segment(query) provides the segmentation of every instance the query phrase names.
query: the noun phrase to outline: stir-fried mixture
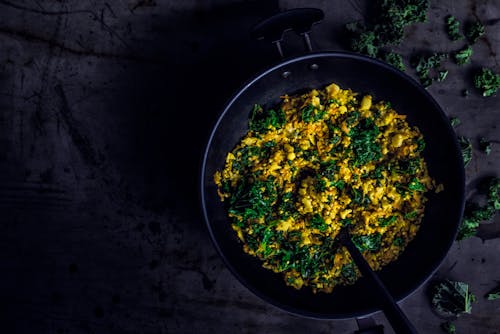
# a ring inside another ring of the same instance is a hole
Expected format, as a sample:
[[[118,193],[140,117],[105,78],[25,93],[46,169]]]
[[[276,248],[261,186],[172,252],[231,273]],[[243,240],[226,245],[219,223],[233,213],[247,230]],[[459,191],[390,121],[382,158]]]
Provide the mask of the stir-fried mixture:
[[[388,102],[374,102],[369,94],[358,99],[357,94],[334,83],[320,90],[313,89],[306,94],[294,96],[282,96],[282,103],[271,110],[255,105],[250,115],[248,132],[226,157],[225,167],[214,175],[220,199],[226,203],[234,231],[242,242],[244,251],[262,261],[264,267],[284,275],[285,283],[298,289],[309,285],[313,291],[331,292],[335,285],[354,283],[360,275],[347,250],[338,242],[337,237],[341,228],[349,228],[352,239],[373,269],[377,270],[397,258],[417,232],[424,212],[425,192],[434,187],[422,155],[425,143],[418,128],[409,126],[404,116],[397,113]]]

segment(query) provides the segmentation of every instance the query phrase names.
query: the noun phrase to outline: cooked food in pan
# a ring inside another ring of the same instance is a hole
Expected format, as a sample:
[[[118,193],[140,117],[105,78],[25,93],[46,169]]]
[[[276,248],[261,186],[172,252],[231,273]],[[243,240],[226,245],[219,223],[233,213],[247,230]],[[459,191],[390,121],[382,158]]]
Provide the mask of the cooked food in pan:
[[[341,228],[349,228],[354,243],[375,271],[395,260],[417,233],[424,211],[425,193],[436,186],[429,175],[422,154],[425,143],[420,131],[406,122],[405,116],[397,113],[388,101],[374,101],[370,95],[361,96],[349,89],[343,89],[333,82],[327,87],[292,96],[284,95],[280,104],[272,109],[255,105],[250,115],[248,132],[226,157],[224,168],[215,173],[214,178],[220,199],[226,204],[233,229],[240,240],[245,252],[260,259],[264,267],[284,275],[285,283],[298,289],[307,285],[314,291],[331,292],[335,285],[353,284],[360,275],[348,252],[336,239]]]

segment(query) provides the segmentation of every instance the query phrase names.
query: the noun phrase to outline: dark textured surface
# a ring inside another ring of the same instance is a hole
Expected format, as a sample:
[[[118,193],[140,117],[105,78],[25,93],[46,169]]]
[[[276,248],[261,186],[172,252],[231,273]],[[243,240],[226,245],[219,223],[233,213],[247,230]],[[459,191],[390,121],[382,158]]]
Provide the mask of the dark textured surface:
[[[253,296],[227,271],[212,245],[199,212],[197,185],[202,147],[223,103],[251,75],[276,60],[275,49],[251,40],[247,34],[252,25],[277,10],[312,5],[325,10],[325,21],[314,30],[316,48],[343,50],[341,25],[367,15],[364,1],[185,1],[149,0],[109,1],[1,0],[0,5],[0,203],[0,319],[5,333],[189,333],[194,332],[227,333],[350,333],[356,328],[355,321],[320,321],[288,315]],[[499,95],[485,99],[469,84],[475,70],[484,65],[499,71],[500,33],[500,5],[493,1],[446,1],[432,1],[428,23],[408,28],[406,41],[399,47],[406,60],[417,51],[451,51],[462,47],[462,43],[449,41],[443,31],[443,18],[450,13],[465,21],[477,17],[487,23],[487,36],[475,45],[472,63],[462,68],[448,62],[449,75],[445,82],[432,85],[429,90],[448,115],[458,116],[462,121],[456,132],[474,139],[474,158],[466,170],[469,194],[482,177],[499,174],[500,140],[498,128],[500,122]],[[493,223],[480,227],[482,239],[474,238],[455,244],[437,275],[469,282],[478,299],[471,315],[462,316],[456,323],[460,333],[500,333],[499,301],[486,301],[482,296],[500,280],[499,229],[498,214]],[[422,333],[438,333],[441,320],[430,311],[424,287],[400,304]],[[493,141],[492,153],[487,156],[477,149],[480,135]],[[293,36],[284,53],[299,53],[301,42]],[[465,87],[471,92],[467,99],[460,95]],[[388,326],[382,315],[376,314],[376,320]]]

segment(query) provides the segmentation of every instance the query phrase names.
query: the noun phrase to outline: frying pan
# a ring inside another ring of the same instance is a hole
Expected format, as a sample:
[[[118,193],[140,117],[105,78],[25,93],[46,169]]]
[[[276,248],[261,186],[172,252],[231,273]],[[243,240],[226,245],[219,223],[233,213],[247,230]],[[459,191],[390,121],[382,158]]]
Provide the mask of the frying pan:
[[[364,94],[371,94],[375,100],[390,101],[396,112],[407,115],[409,126],[417,126],[423,134],[426,144],[423,154],[431,177],[445,187],[441,193],[428,192],[423,221],[417,234],[397,260],[384,267],[378,274],[396,301],[404,299],[427,281],[441,264],[455,239],[463,211],[465,178],[461,152],[455,133],[442,109],[430,94],[416,81],[404,73],[378,60],[357,54],[345,52],[310,52],[304,55],[283,60],[260,73],[243,85],[228,102],[214,125],[205,150],[201,170],[201,204],[208,231],[215,247],[232,274],[253,293],[278,308],[300,316],[325,319],[344,319],[364,316],[380,310],[377,297],[366,278],[361,278],[353,285],[335,287],[332,293],[314,293],[306,287],[298,290],[286,285],[282,276],[262,267],[261,261],[243,252],[242,245],[232,228],[226,209],[218,197],[213,177],[214,173],[223,168],[226,154],[231,151],[248,129],[249,113],[255,103],[270,107],[280,102],[279,96],[322,87],[333,82],[342,87]],[[296,9],[285,21],[305,36],[313,23],[308,15],[315,9]],[[278,46],[284,29],[281,24],[267,24],[267,34]],[[297,19],[302,14],[306,18],[302,21]]]

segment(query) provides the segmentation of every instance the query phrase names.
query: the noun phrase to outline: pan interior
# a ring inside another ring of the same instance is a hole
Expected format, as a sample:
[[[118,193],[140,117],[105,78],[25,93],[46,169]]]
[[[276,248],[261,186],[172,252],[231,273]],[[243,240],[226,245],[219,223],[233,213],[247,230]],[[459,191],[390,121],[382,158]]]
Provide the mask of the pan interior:
[[[232,230],[223,205],[217,196],[213,176],[216,170],[222,169],[226,155],[237,143],[247,130],[249,113],[255,103],[270,107],[279,101],[279,96],[322,87],[332,82],[362,94],[371,94],[375,100],[389,101],[398,113],[406,115],[410,126],[418,126],[427,143],[424,153],[430,176],[445,187],[438,195],[432,192],[427,194],[428,199],[421,227],[417,235],[397,260],[378,272],[382,280],[396,299],[401,300],[423,284],[437,268],[446,255],[454,240],[463,209],[464,193],[464,173],[462,160],[455,134],[442,110],[432,97],[413,79],[387,65],[366,57],[344,53],[319,53],[296,58],[280,64],[263,73],[242,88],[228,104],[214,128],[205,153],[201,179],[202,204],[208,228],[215,246],[231,271],[246,287],[265,300],[287,311],[301,315],[319,318],[347,318],[371,313],[379,309],[378,303],[364,279],[360,279],[353,286],[337,286],[331,294],[319,293],[315,294],[307,287],[299,290],[286,286],[281,275],[261,267],[261,261],[244,253],[241,244]],[[289,72],[288,76],[284,79],[283,72]]]

